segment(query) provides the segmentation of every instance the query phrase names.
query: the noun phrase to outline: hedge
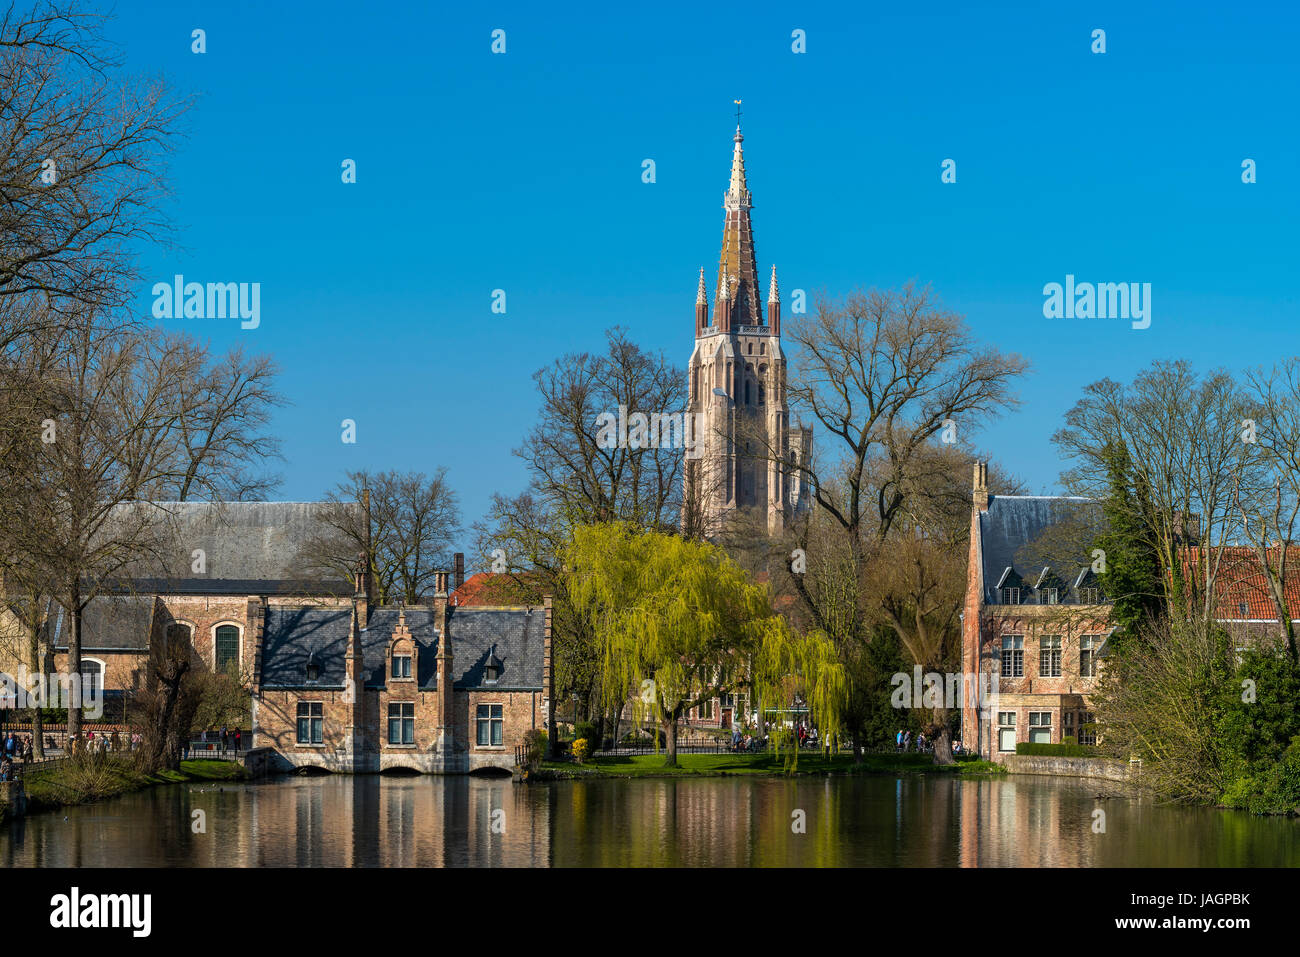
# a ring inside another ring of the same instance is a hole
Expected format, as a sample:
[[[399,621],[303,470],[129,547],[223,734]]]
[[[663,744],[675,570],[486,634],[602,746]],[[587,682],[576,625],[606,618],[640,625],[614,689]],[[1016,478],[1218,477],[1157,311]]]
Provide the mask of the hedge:
[[[1094,746],[1071,743],[1050,744],[1044,743],[1022,743],[1016,745],[1016,755],[1041,756],[1076,757],[1099,757],[1098,749]]]

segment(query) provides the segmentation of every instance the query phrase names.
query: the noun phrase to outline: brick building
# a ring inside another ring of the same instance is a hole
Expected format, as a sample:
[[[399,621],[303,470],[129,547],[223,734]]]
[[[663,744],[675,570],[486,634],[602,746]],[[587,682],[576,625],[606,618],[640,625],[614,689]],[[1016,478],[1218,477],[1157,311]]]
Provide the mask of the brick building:
[[[289,764],[355,773],[405,768],[427,773],[462,773],[483,768],[514,766],[514,749],[529,731],[548,728],[552,681],[550,598],[537,606],[457,606],[449,604],[447,573],[439,573],[431,605],[372,608],[363,574],[348,608],[319,608],[264,605],[255,643],[258,649],[254,686],[254,746],[274,748]]]
[[[998,679],[987,708],[979,708],[968,695],[963,698],[961,739],[966,747],[993,761],[1015,752],[1016,743],[1093,743],[1091,697],[1110,632],[1109,609],[1090,565],[1080,566],[1077,557],[1091,554],[1091,542],[1100,526],[1100,508],[1093,500],[1060,496],[1005,496],[989,494],[986,463],[975,463],[968,568],[962,623],[962,670],[977,682]]]

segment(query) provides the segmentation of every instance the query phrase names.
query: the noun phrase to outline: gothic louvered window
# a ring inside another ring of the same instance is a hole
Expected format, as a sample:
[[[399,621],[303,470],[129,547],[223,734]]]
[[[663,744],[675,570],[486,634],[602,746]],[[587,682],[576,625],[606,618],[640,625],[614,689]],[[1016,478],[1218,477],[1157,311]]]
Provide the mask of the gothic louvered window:
[[[217,672],[226,673],[237,664],[239,656],[239,629],[233,625],[222,625],[217,627],[215,634],[215,667]]]

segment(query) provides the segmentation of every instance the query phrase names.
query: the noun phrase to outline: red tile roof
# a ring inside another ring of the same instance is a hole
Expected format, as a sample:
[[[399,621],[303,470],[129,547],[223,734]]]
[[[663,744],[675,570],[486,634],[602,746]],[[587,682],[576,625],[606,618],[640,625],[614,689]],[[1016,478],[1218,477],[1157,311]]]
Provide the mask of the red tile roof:
[[[449,604],[457,607],[524,605],[538,603],[541,599],[543,588],[541,572],[526,572],[517,574],[481,572],[471,576],[449,597]]]
[[[1189,568],[1205,561],[1218,561],[1217,580],[1218,602],[1217,617],[1223,620],[1250,619],[1276,619],[1276,614],[1268,582],[1257,552],[1252,548],[1241,546],[1226,546],[1221,549],[1199,547],[1189,548],[1185,554],[1185,562]],[[1292,546],[1287,549],[1284,594],[1292,617],[1300,617],[1300,546]],[[1268,563],[1275,569],[1282,558],[1280,546],[1267,549]],[[1244,614],[1240,608],[1243,603],[1247,607]]]

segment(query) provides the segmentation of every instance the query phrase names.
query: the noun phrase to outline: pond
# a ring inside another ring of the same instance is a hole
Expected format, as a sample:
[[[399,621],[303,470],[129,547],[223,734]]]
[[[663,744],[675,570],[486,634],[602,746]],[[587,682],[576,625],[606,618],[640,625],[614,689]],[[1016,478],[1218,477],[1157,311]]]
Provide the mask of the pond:
[[[154,788],[98,804],[31,815],[0,830],[0,866],[328,867],[497,866],[532,867],[992,866],[1123,867],[1295,866],[1300,863],[1300,822],[1207,809],[1160,806],[1134,799],[1101,782],[1035,776],[971,779],[942,775],[912,774],[794,779],[743,777],[567,781],[527,786],[498,777],[294,776],[231,785],[185,784]]]

